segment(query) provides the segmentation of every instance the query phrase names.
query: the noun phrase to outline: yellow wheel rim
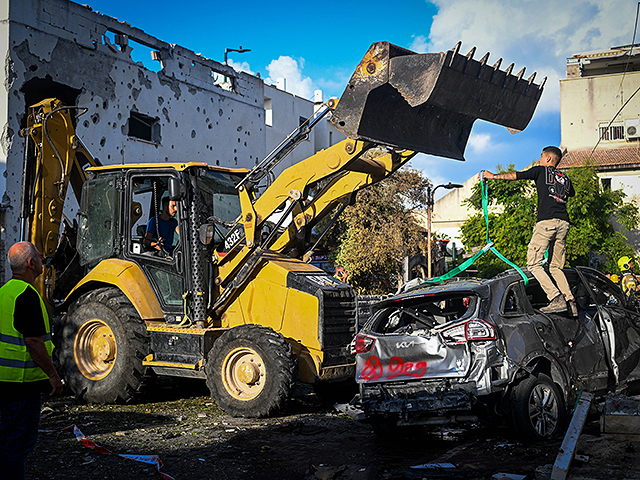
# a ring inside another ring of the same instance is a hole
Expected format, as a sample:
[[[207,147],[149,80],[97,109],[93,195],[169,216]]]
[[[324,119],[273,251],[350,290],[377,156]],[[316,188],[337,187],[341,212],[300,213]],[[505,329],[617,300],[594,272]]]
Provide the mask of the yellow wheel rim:
[[[263,361],[260,355],[252,349],[244,347],[240,347],[235,349],[228,353],[224,359],[222,366],[222,379],[225,387],[228,393],[237,400],[248,401],[257,397],[262,391],[264,387],[266,378],[266,369]]]
[[[93,319],[83,324],[80,328],[76,336],[74,344],[74,358],[80,372],[87,378],[91,380],[99,380],[104,378],[110,373],[113,368],[117,354],[117,346],[114,334],[110,327],[102,321],[97,319]]]

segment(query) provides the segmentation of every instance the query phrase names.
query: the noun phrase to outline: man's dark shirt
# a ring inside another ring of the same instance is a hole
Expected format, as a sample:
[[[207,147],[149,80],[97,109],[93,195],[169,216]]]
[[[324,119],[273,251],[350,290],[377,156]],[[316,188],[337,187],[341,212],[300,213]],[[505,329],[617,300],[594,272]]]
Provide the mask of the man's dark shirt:
[[[17,297],[14,312],[14,328],[20,332],[24,337],[40,337],[46,334],[46,330],[42,313],[39,295],[31,288],[27,288],[24,292]],[[17,382],[4,382],[0,381],[0,397],[4,399],[15,399],[42,393],[49,388],[49,380],[43,380],[41,381],[23,383]]]
[[[568,198],[574,196],[575,192],[573,186],[569,177],[564,173],[551,166],[536,166],[522,172],[516,172],[516,177],[518,180],[525,179],[530,179],[535,181],[538,195],[537,221],[552,219],[559,219],[569,222],[569,218],[566,207]]]

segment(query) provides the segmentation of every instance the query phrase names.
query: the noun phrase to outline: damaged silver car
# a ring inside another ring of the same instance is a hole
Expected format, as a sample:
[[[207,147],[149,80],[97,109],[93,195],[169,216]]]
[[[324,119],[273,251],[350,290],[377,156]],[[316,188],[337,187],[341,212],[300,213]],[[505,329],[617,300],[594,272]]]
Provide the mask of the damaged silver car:
[[[363,409],[377,431],[385,431],[402,425],[424,425],[477,421],[480,415],[494,414],[507,415],[522,438],[539,439],[551,437],[563,431],[567,417],[581,390],[602,394],[631,387],[640,377],[640,317],[636,303],[626,298],[618,287],[598,271],[584,267],[564,271],[577,300],[579,315],[575,319],[566,314],[543,314],[537,309],[549,303],[540,286],[530,274],[528,284],[513,270],[489,280],[465,279],[435,286],[424,284],[382,301],[373,307],[374,313],[355,339],[357,359],[357,379]]]

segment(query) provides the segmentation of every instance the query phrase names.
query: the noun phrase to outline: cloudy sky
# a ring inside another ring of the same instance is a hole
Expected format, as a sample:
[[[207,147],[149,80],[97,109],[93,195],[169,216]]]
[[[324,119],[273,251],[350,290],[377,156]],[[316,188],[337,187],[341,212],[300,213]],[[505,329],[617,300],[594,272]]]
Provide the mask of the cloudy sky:
[[[260,74],[267,82],[286,77],[287,91],[311,100],[315,89],[322,89],[325,97],[340,96],[350,76],[372,42],[385,40],[420,53],[446,51],[462,40],[462,54],[477,46],[476,59],[490,51],[490,64],[503,57],[503,66],[515,62],[514,72],[526,67],[526,77],[536,70],[536,82],[547,76],[545,91],[532,121],[525,131],[512,136],[503,128],[480,121],[475,124],[465,154],[465,162],[420,155],[411,162],[413,166],[424,170],[435,184],[450,182],[461,183],[483,169],[495,170],[496,165],[513,163],[521,169],[538,158],[543,146],[560,144],[559,80],[565,78],[566,60],[572,54],[632,44],[638,3],[628,0],[400,0],[353,0],[313,2],[282,0],[271,2],[248,0],[241,2],[213,2],[206,0],[157,0],[153,2],[124,0],[83,0],[95,10],[129,23],[169,43],[175,43],[222,62],[225,48],[249,48],[250,53],[229,53],[229,63],[242,70]]]

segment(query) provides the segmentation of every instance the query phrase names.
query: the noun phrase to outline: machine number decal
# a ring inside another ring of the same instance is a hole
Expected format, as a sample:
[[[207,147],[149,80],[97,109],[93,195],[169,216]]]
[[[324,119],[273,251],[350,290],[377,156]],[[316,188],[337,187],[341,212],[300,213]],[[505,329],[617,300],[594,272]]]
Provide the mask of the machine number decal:
[[[240,242],[244,236],[244,230],[243,226],[239,224],[230,232],[225,239],[224,246],[224,252],[228,252]]]

